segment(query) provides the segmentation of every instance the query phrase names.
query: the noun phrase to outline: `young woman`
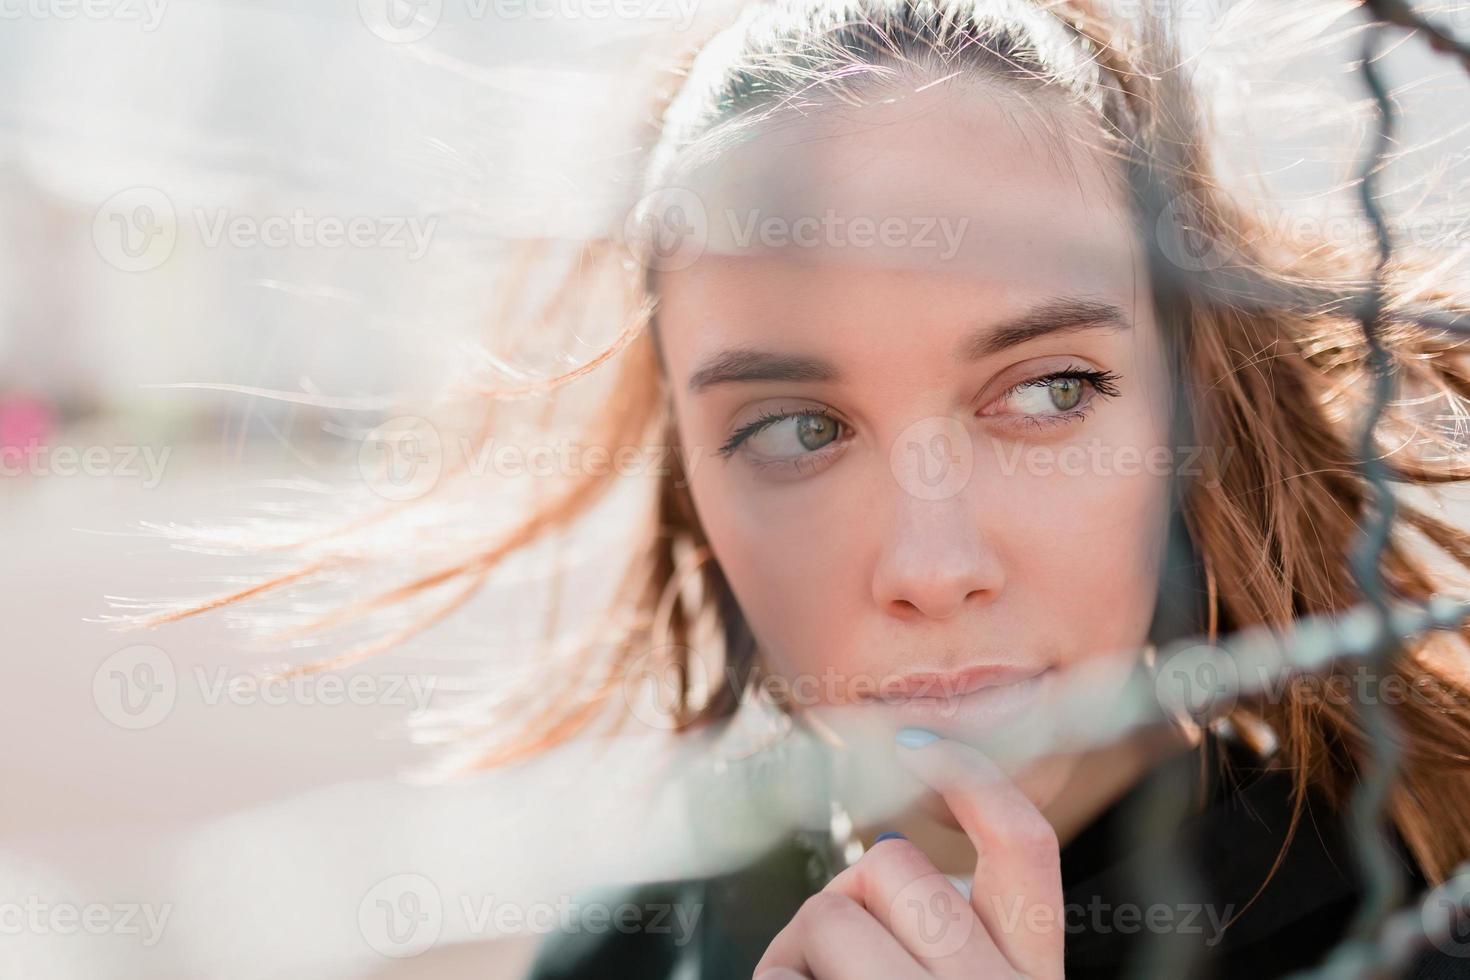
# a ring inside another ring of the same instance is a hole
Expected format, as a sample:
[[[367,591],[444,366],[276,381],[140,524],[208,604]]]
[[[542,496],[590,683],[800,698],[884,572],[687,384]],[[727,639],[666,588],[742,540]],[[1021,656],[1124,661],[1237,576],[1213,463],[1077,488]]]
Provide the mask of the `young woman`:
[[[548,326],[604,316],[611,282],[626,326],[603,356],[533,390],[548,403],[602,379],[605,400],[580,444],[613,452],[654,442],[678,450],[654,497],[646,548],[617,597],[618,642],[588,649],[582,673],[562,691],[537,677],[519,703],[541,707],[478,760],[485,767],[527,757],[618,711],[634,670],[677,668],[676,730],[708,729],[778,681],[792,726],[853,747],[842,725],[887,735],[874,767],[896,761],[931,791],[887,826],[858,826],[844,860],[798,839],[735,875],[650,886],[644,899],[702,908],[698,941],[676,946],[652,928],[547,943],[535,976],[1029,977],[1275,975],[1317,963],[1343,940],[1368,889],[1356,865],[1348,806],[1372,754],[1363,706],[1391,680],[1419,693],[1391,707],[1401,755],[1383,813],[1400,874],[1413,891],[1443,881],[1470,853],[1470,724],[1460,631],[1419,637],[1345,702],[1308,683],[1245,694],[1208,730],[1141,728],[1108,743],[1003,772],[970,737],[1020,717],[1099,655],[1343,611],[1364,600],[1351,559],[1376,504],[1356,439],[1374,377],[1358,313],[1373,293],[1374,247],[1283,240],[1218,187],[1208,134],[1167,31],[1147,18],[1117,19],[1084,0],[796,0],[752,6],[699,48],[657,115],[643,196],[625,240],[592,245],[544,309]],[[1464,305],[1401,255],[1386,270],[1378,335],[1405,397],[1386,408],[1377,443],[1394,482],[1426,487],[1470,476],[1456,433],[1470,381],[1451,334],[1423,326],[1424,310],[1460,313]],[[424,621],[438,620],[506,556],[587,515],[620,477],[591,466],[474,553],[394,589],[386,599],[449,595]],[[1377,563],[1388,594],[1422,603],[1445,589],[1424,544],[1470,566],[1470,538],[1422,504],[1403,500],[1395,534]],[[1466,947],[1424,941],[1403,957],[1412,976],[1470,976]],[[1149,902],[1149,888],[1178,872],[1182,883],[1168,903]],[[1161,798],[1175,802],[1175,822],[1144,822]]]

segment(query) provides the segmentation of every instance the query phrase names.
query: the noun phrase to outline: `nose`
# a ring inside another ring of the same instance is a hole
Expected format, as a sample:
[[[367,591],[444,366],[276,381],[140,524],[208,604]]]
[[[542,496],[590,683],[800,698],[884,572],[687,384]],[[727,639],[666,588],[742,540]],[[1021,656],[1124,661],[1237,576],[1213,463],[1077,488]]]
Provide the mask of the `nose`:
[[[904,621],[948,618],[962,610],[967,603],[983,602],[1000,590],[1004,575],[998,555],[987,542],[964,493],[940,500],[922,500],[901,492],[895,519],[886,537],[873,574],[873,598],[883,610]]]

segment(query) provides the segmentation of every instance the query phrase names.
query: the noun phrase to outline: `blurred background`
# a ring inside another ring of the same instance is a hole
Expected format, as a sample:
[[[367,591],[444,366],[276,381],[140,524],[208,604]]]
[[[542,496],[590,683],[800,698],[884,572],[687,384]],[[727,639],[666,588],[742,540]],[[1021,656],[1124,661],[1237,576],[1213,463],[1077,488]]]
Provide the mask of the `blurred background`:
[[[44,855],[101,833],[183,827],[354,779],[395,779],[434,754],[406,737],[405,721],[474,669],[477,637],[514,638],[549,600],[535,586],[535,554],[456,618],[404,650],[344,670],[342,686],[250,687],[253,671],[276,656],[251,646],[238,621],[217,613],[144,633],[116,631],[108,597],[146,601],[215,595],[277,566],[227,547],[175,549],[173,531],[295,511],[338,486],[391,500],[416,491],[370,467],[384,423],[413,413],[461,380],[468,361],[513,342],[497,319],[497,273],[509,243],[534,238],[563,243],[618,228],[632,202],[651,95],[678,52],[730,17],[737,4],[699,0],[319,0],[17,0],[0,4],[0,542],[0,830],[6,850]],[[1362,19],[1349,3],[1150,1],[1180,17],[1201,83],[1209,86],[1239,192],[1308,232],[1367,236],[1348,186],[1371,122],[1353,63]],[[1387,207],[1418,245],[1464,247],[1470,203],[1451,192],[1470,166],[1470,86],[1460,68],[1407,37],[1385,57],[1401,113]],[[318,976],[514,975],[528,954],[523,942],[493,961],[444,949],[415,960],[321,967]],[[1470,33],[1470,13],[1420,5],[1457,33]],[[581,572],[590,587],[610,584],[611,568],[589,561]]]

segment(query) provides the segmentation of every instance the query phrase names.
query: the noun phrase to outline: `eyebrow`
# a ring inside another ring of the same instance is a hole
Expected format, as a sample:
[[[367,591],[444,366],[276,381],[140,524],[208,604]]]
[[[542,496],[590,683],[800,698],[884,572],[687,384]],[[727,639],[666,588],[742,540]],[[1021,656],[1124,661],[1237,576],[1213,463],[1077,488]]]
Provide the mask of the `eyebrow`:
[[[996,324],[982,326],[964,337],[955,352],[960,362],[973,362],[1041,337],[1093,329],[1126,330],[1133,325],[1123,309],[1115,304],[1074,297],[1057,297],[1037,304],[1024,313]],[[742,347],[723,350],[707,359],[690,377],[688,386],[691,393],[698,394],[720,384],[770,381],[793,382],[833,382],[841,380],[841,372],[831,360],[818,356],[774,352]]]
[[[1040,337],[1092,329],[1127,330],[1133,325],[1123,309],[1115,304],[1073,297],[1058,297],[1041,303],[1020,315],[993,326],[981,327],[967,336],[959,347],[958,356],[962,361],[975,361]]]

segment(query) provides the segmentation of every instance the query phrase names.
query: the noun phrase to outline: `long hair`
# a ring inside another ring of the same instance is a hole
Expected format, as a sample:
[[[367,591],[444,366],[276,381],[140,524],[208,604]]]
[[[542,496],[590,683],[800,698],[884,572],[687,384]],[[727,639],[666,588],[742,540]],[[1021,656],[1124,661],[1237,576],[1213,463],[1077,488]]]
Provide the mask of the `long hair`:
[[[793,0],[745,7],[734,24],[691,48],[650,112],[645,195],[667,185],[685,161],[798,108],[955,76],[982,79],[1044,105],[1052,96],[1089,114],[1088,148],[1114,158],[1127,181],[1138,232],[1147,239],[1190,443],[1213,448],[1201,457],[1203,473],[1178,489],[1178,516],[1208,599],[1191,627],[1212,636],[1256,625],[1286,630],[1297,616],[1344,610],[1363,599],[1349,556],[1373,501],[1355,436],[1372,370],[1357,315],[1373,274],[1375,252],[1367,246],[1289,236],[1232,198],[1215,174],[1211,134],[1165,23],[1117,18],[1087,0]],[[498,694],[499,702],[519,706],[515,725],[483,723],[469,770],[520,760],[616,715],[640,676],[673,678],[672,729],[684,730],[728,719],[759,674],[758,653],[688,497],[684,457],[675,451],[639,500],[637,543],[599,634],[575,637],[570,658]],[[472,430],[474,447],[498,435],[506,404],[534,404],[548,430],[585,421],[577,443],[609,452],[679,445],[657,346],[657,273],[636,236],[611,227],[604,239],[583,243],[529,315],[515,299],[523,270],[549,257],[545,244],[528,246],[505,283],[506,310],[545,337],[572,337],[581,323],[612,324],[616,336],[596,357],[554,377],[488,387],[476,394],[485,411]],[[1397,654],[1392,669],[1419,695],[1392,706],[1404,749],[1387,813],[1433,883],[1470,855],[1470,685],[1454,663],[1470,633],[1464,629],[1418,639]],[[1384,414],[1377,438],[1391,478],[1402,487],[1432,488],[1470,477],[1460,435],[1470,378],[1453,336],[1417,323],[1423,310],[1462,314],[1468,307],[1425,259],[1399,252],[1383,277],[1385,327],[1379,336],[1408,395]],[[323,626],[414,603],[401,628],[340,656],[295,668],[300,672],[336,668],[402,642],[463,606],[507,558],[576,525],[627,478],[609,468],[588,468],[557,480],[507,526],[456,538],[461,553],[320,617]],[[1323,700],[1314,686],[1292,684],[1278,697],[1242,698],[1229,719],[1243,733],[1270,726],[1295,783],[1294,833],[1310,786],[1338,804],[1350,795],[1369,751],[1360,705]],[[1384,585],[1398,597],[1424,601],[1446,589],[1446,565],[1470,569],[1470,535],[1407,498],[1381,564]],[[372,558],[349,547],[350,528],[333,544],[314,539],[299,566],[237,591],[145,619],[155,624],[302,585]],[[390,510],[428,507],[433,495]]]

